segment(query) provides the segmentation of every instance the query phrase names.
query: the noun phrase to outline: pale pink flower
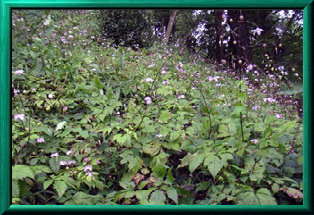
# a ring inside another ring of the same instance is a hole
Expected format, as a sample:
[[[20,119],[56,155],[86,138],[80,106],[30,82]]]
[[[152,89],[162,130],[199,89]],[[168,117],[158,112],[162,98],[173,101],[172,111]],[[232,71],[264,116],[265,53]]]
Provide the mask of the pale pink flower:
[[[23,74],[24,72],[24,70],[22,69],[18,70],[17,70],[13,73],[16,75]]]
[[[255,144],[257,144],[259,142],[258,139],[252,139],[251,142]]]
[[[23,114],[15,114],[14,116],[14,120],[17,120],[15,121],[19,120],[24,121],[25,117],[25,115]]]
[[[88,160],[88,157],[85,157],[84,159],[84,163],[85,161],[87,164]]]
[[[66,152],[66,155],[70,156],[72,154],[72,150],[70,150]]]
[[[63,160],[58,163],[62,166],[68,165],[67,161],[66,161]]]
[[[253,69],[253,65],[251,64],[250,63],[247,67],[247,71],[248,69],[249,71]]]
[[[44,138],[40,137],[37,138],[37,143],[44,143],[45,142]]]
[[[185,95],[181,94],[178,96],[178,99],[184,99],[185,97]]]
[[[143,80],[146,82],[153,82],[153,79],[151,78],[147,78]]]
[[[91,165],[88,165],[84,166],[83,170],[86,172],[87,171],[92,171],[92,166]]]
[[[278,119],[282,117],[282,115],[281,114],[277,114],[274,116]]]
[[[256,29],[252,30],[253,35],[258,34],[256,35],[261,35],[261,32],[265,30],[262,29],[257,27]]]
[[[75,164],[77,162],[73,160],[69,160],[71,161],[68,161],[68,165]]]
[[[152,101],[151,97],[148,97],[148,96],[144,98],[145,101],[147,105],[151,104],[152,102]]]
[[[58,153],[55,153],[51,154],[51,157],[59,157],[59,154]]]
[[[89,172],[86,173],[87,176],[91,176],[95,173],[89,171]]]
[[[162,134],[158,134],[157,133],[156,138],[162,138],[164,136]]]

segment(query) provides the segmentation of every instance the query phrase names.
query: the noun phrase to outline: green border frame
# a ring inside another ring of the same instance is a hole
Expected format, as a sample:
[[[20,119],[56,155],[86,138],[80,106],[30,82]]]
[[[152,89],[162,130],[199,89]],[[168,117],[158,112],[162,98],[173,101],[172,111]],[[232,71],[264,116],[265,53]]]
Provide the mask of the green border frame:
[[[179,212],[181,213],[194,211],[200,213],[206,212],[211,213],[246,212],[248,213],[261,211],[262,213],[274,211],[294,214],[298,212],[305,213],[312,213],[312,188],[311,184],[312,168],[312,148],[311,144],[313,141],[310,129],[312,126],[312,90],[313,56],[312,52],[313,44],[313,28],[314,22],[313,17],[313,0],[214,0],[105,0],[10,0],[2,0],[0,7],[0,15],[1,19],[0,26],[0,38],[1,42],[0,63],[0,214],[43,213],[74,213],[81,212],[104,213],[149,212]],[[11,114],[11,10],[19,8],[27,9],[28,8],[92,8],[260,8],[296,9],[297,8],[303,9],[304,36],[303,41],[303,63],[304,67],[303,76],[303,83],[304,93],[303,97],[304,123],[304,189],[304,198],[303,205],[254,206],[230,205],[220,206],[208,205],[150,206],[132,206],[100,205],[92,206],[38,205],[11,205]]]

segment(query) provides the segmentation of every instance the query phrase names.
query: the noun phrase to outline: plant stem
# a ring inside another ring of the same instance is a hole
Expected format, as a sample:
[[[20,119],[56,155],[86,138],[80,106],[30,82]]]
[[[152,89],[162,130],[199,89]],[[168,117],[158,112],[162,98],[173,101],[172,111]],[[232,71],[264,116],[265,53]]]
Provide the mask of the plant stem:
[[[202,91],[196,83],[195,85],[196,87],[199,91],[203,100],[203,102],[206,107],[207,112],[208,114],[210,126],[209,134],[209,138],[211,137],[212,127],[212,122],[211,118],[210,113],[207,102],[206,101],[205,97]]]
[[[244,138],[243,129],[243,125],[242,116],[242,112],[240,112],[240,124],[241,130],[242,140],[244,143]]]

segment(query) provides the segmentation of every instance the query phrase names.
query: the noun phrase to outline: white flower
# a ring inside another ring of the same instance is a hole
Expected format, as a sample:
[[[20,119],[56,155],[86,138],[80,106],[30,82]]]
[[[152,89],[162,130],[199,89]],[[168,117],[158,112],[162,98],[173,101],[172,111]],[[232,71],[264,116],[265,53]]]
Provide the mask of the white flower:
[[[45,142],[44,138],[40,137],[37,138],[37,143],[41,143]]]
[[[151,68],[155,66],[155,64],[152,64],[147,66],[149,68]]]
[[[143,81],[148,82],[153,82],[153,79],[151,78],[147,78]]]
[[[255,144],[257,144],[259,142],[258,139],[252,139],[251,142]]]
[[[257,27],[256,29],[252,30],[253,35],[258,34],[256,35],[261,35],[261,32],[265,30],[262,29]]]
[[[55,153],[51,154],[51,157],[59,157],[59,154],[58,153]]]
[[[147,97],[144,98],[145,101],[147,105],[151,104],[152,103],[152,99],[151,98],[147,96]]]
[[[178,96],[178,99],[181,99],[185,98],[185,95],[182,94]]]
[[[24,70],[22,69],[18,70],[17,70],[13,73],[16,75],[25,73],[24,72]]]
[[[167,73],[167,71],[163,68],[161,72],[162,75],[163,73],[163,75]]]
[[[70,156],[72,154],[72,150],[70,150],[66,152],[66,155]]]
[[[162,138],[164,136],[162,134],[158,134],[157,133],[156,138]]]
[[[65,161],[60,161],[60,163],[58,163],[62,166],[67,165],[69,164]]]
[[[48,98],[51,99],[53,98],[53,95],[52,94],[48,94]]]
[[[19,120],[24,121],[25,117],[25,115],[23,114],[15,114],[14,116],[14,120],[17,120],[15,121]]]

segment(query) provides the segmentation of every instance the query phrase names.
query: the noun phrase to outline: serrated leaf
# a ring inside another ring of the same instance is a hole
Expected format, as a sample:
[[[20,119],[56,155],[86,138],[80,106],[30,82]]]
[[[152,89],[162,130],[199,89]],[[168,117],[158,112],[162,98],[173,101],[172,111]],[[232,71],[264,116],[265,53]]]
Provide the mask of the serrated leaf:
[[[154,191],[151,195],[150,200],[150,202],[149,200],[150,204],[155,205],[164,205],[165,203],[166,198],[164,192],[159,190]]]
[[[60,167],[58,160],[58,158],[52,158],[49,160],[49,164],[51,169],[54,173],[57,173],[59,171]]]
[[[217,156],[213,155],[209,157],[206,157],[204,161],[204,165],[208,167],[209,172],[211,173],[213,177],[217,177],[216,176],[219,172],[223,166],[222,167],[222,162]]]
[[[173,200],[177,205],[178,203],[178,195],[177,190],[172,187],[168,187],[167,190],[167,194],[168,198]]]
[[[170,118],[171,120],[172,114],[170,112],[166,111],[162,111],[158,119],[164,123],[167,123]]]
[[[53,180],[52,179],[45,181],[43,184],[43,189],[46,190],[53,182]]]
[[[34,179],[34,173],[30,167],[25,165],[16,165],[12,167],[12,179],[16,180],[20,180],[28,177],[32,179]]]
[[[64,181],[55,181],[54,184],[54,186],[53,186],[56,191],[58,194],[59,199],[61,197],[62,197],[67,189],[67,185],[66,184]]]
[[[152,168],[152,169],[155,176],[160,177],[158,178],[162,178],[166,175],[167,169],[165,166],[165,165],[158,163]]]
[[[263,175],[266,169],[264,163],[261,161],[259,161],[259,162],[255,164],[253,171],[250,175],[250,177],[249,175],[251,181],[257,181],[258,183],[263,179]]]
[[[156,141],[154,141],[149,144],[145,144],[143,147],[143,152],[150,155],[150,156],[154,156],[159,153],[159,152],[161,148],[161,144]]]
[[[179,168],[189,165],[190,161],[192,160],[193,156],[192,154],[187,154],[182,160],[181,158],[181,162],[180,166],[179,164],[177,168]]]
[[[256,193],[255,195],[254,190],[252,190],[240,193],[237,197],[237,204],[242,205],[277,205],[276,200],[275,198],[271,196],[271,194],[269,190],[265,188],[260,188]]]
[[[276,200],[275,198],[271,196],[271,194],[269,190],[265,188],[263,188],[259,189],[256,193],[256,196],[259,201],[260,205],[277,205]]]
[[[195,154],[191,160],[189,164],[189,170],[192,174],[194,172],[203,161],[204,159],[204,155],[202,154]]]

